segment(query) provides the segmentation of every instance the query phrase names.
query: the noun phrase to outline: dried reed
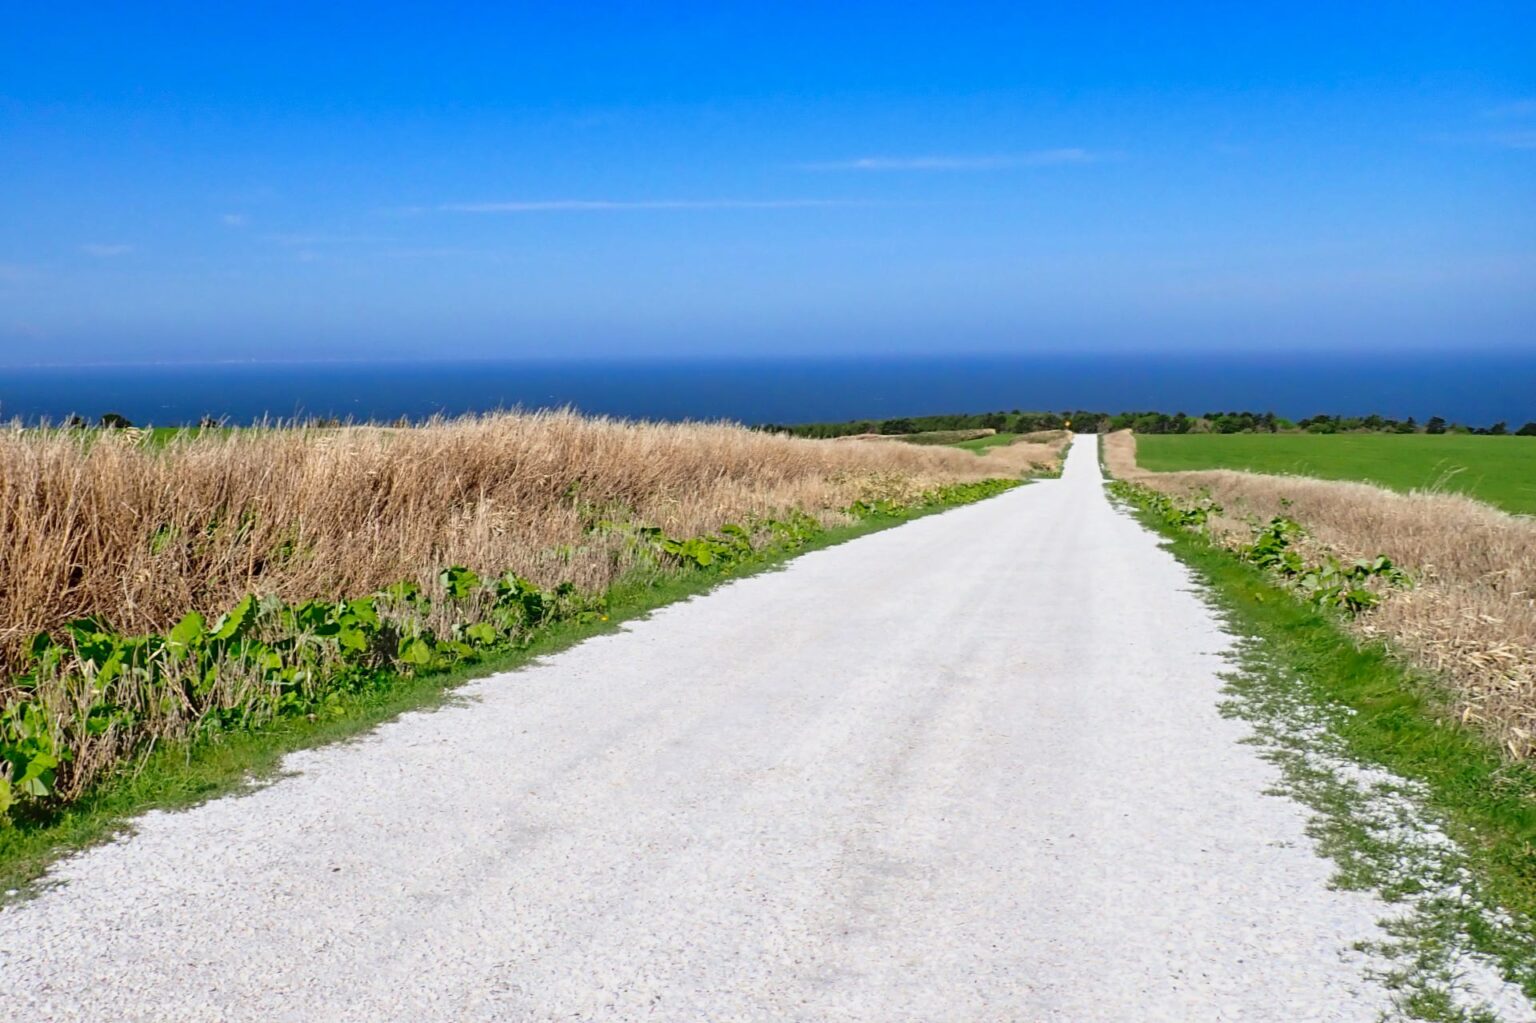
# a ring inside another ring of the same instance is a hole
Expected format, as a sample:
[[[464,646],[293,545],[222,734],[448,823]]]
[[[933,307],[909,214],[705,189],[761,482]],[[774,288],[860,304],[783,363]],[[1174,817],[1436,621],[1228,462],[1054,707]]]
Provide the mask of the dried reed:
[[[590,533],[595,517],[644,523],[684,536],[709,532],[723,524],[798,508],[831,523],[855,500],[906,497],[935,484],[1017,473],[1059,458],[1059,448],[1021,443],[980,458],[968,451],[902,445],[798,440],[722,424],[635,424],[561,411],[446,420],[411,428],[273,429],[187,436],[156,448],[129,434],[11,429],[0,433],[0,704],[5,700],[5,679],[30,636],[80,617],[95,616],[128,633],[166,629],[190,609],[217,614],[249,591],[295,599],[353,597],[407,578],[426,583],[446,564],[463,564],[486,574],[514,571],[546,587],[565,582],[599,591],[627,568],[623,546]]]

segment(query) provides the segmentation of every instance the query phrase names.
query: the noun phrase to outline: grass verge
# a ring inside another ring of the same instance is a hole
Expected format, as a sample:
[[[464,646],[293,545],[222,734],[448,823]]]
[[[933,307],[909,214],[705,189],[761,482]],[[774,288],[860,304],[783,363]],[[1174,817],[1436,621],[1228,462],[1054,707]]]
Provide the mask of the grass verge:
[[[1141,512],[1143,524],[1166,537],[1171,551],[1192,569],[1239,642],[1225,711],[1254,725],[1254,742],[1283,773],[1283,789],[1313,812],[1309,829],[1323,853],[1337,862],[1339,887],[1376,892],[1389,906],[1384,940],[1365,949],[1380,966],[1375,975],[1393,991],[1403,1014],[1417,1019],[1475,1021],[1499,1019],[1498,1007],[1511,1005],[1515,988],[1536,999],[1536,770],[1530,763],[1508,763],[1489,742],[1451,717],[1435,680],[1404,665],[1382,644],[1359,645],[1331,614],[1308,606],[1208,539]]]
[[[390,685],[342,697],[324,718],[280,717],[256,730],[222,733],[212,742],[164,744],[120,770],[72,802],[44,816],[27,819],[0,830],[0,905],[36,893],[35,882],[55,859],[131,830],[130,818],[146,811],[182,809],[274,779],[285,753],[356,737],[409,711],[431,709],[452,700],[454,690],[468,681],[519,668],[536,658],[563,650],[589,637],[611,631],[662,606],[707,592],[721,584],[777,568],[798,556],[949,509],[953,506],[922,508],[899,514],[872,514],[852,524],[826,529],[793,549],[767,551],[749,563],[714,568],[644,569],[618,579],[607,592],[607,619],[602,621],[561,620],[539,630],[525,647],[443,672],[397,677]]]

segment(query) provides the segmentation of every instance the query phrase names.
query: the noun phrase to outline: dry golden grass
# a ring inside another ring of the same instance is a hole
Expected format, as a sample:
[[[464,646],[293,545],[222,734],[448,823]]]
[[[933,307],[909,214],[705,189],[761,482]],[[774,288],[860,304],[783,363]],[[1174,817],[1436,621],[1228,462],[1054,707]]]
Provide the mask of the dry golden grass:
[[[1361,633],[1388,639],[1413,659],[1450,681],[1463,717],[1490,732],[1513,757],[1536,755],[1536,523],[1459,495],[1431,493],[1400,494],[1369,485],[1227,471],[1152,473],[1136,467],[1134,436],[1124,431],[1105,438],[1105,462],[1112,473],[1176,495],[1207,494],[1226,510],[1210,522],[1217,537],[1230,542],[1251,537],[1250,521],[1283,514],[1301,523],[1317,546],[1343,559],[1385,554],[1415,576],[1415,587],[1390,593],[1379,608],[1355,622]]]
[[[1025,472],[1059,468],[1066,447],[1071,436],[1063,432],[1037,441],[1019,440],[1009,444],[984,448],[978,453],[973,453],[973,458],[979,456],[986,476],[1015,475]]]
[[[1018,445],[980,459],[969,451],[892,444],[798,440],[718,424],[638,424],[553,412],[451,420],[408,429],[270,430],[187,437],[156,449],[124,435],[0,431],[0,700],[26,640],[77,617],[95,616],[128,633],[164,630],[189,610],[217,614],[251,591],[295,600],[359,595],[407,578],[427,584],[444,565],[464,564],[486,575],[514,571],[545,587],[568,581],[587,591],[600,590],[627,568],[628,547],[589,530],[594,517],[643,522],[683,537],[796,507],[831,523],[856,499],[905,498],[934,485],[1017,473],[1060,456],[1049,446]]]
[[[1016,443],[1030,443],[1044,445],[1061,450],[1071,439],[1073,435],[1069,430],[1043,430],[1020,435]]]

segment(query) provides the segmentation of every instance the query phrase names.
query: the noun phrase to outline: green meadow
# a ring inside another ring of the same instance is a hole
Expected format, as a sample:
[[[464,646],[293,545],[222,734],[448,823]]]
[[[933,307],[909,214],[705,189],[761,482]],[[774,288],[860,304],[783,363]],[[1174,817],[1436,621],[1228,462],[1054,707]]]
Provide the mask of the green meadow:
[[[1231,434],[1137,435],[1137,463],[1151,471],[1226,469],[1369,482],[1398,491],[1437,490],[1466,494],[1515,513],[1536,514],[1536,438],[1509,436],[1444,435],[1359,433],[1355,434]]]

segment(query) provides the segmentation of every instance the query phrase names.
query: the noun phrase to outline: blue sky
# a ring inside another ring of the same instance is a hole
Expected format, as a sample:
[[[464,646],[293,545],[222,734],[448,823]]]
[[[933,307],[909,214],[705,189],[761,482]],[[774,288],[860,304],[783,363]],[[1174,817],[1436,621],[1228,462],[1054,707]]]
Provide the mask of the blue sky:
[[[0,364],[201,359],[653,355],[1074,350],[1535,348],[1536,335],[1536,5],[1467,3],[1082,5],[841,4],[349,5],[8,5],[0,15]]]

